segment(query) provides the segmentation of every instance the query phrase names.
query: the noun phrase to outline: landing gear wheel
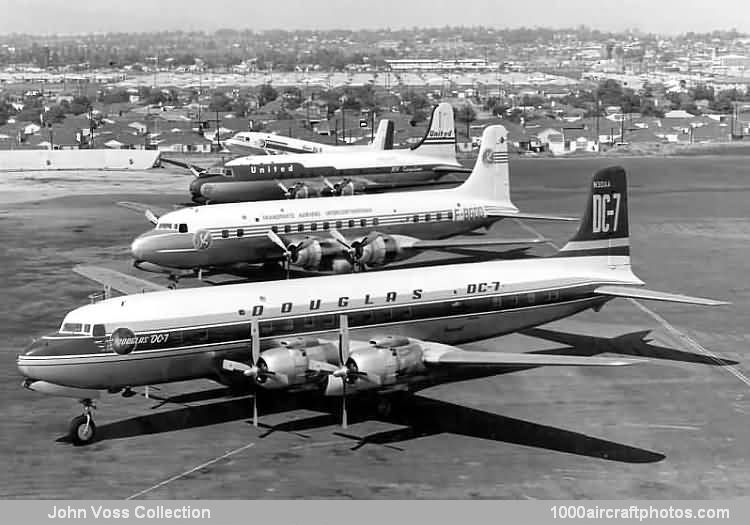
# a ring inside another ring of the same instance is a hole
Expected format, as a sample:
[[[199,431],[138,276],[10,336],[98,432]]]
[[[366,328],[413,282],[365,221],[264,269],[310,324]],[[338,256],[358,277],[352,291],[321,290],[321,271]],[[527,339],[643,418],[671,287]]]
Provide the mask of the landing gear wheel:
[[[82,446],[87,445],[93,442],[96,434],[96,426],[91,415],[87,413],[76,417],[71,420],[69,431],[72,443],[76,446]]]

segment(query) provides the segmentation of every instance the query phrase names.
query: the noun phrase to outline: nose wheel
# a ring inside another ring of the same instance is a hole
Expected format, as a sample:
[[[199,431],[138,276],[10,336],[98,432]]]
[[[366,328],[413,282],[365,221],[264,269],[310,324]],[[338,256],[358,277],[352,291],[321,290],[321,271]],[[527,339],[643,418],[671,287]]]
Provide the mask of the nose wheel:
[[[82,446],[87,445],[94,441],[96,433],[96,426],[93,419],[93,410],[95,407],[91,400],[86,399],[82,401],[83,407],[83,414],[72,419],[70,423],[69,432],[69,436],[72,442],[76,446]]]

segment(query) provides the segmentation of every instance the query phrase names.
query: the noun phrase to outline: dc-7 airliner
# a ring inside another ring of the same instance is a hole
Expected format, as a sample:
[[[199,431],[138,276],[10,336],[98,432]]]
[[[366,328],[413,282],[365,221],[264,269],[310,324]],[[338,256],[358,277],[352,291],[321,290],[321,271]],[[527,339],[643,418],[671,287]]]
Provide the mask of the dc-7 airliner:
[[[626,358],[495,352],[465,351],[455,345],[501,335],[562,318],[590,308],[597,311],[612,298],[624,297],[712,306],[727,303],[649,290],[631,270],[627,187],[624,169],[616,167],[599,170],[591,180],[585,212],[577,232],[562,249],[551,257],[523,260],[507,260],[269,282],[162,291],[121,296],[74,309],[65,316],[58,332],[34,341],[17,359],[27,389],[81,400],[84,414],[73,419],[70,426],[71,441],[81,446],[94,440],[93,400],[103,391],[208,377],[225,384],[244,380],[257,389],[296,391],[342,397],[342,424],[346,425],[345,397],[365,392],[386,396],[397,391],[413,391],[439,383],[492,375],[516,366],[619,366],[638,362]],[[505,131],[499,127],[490,127],[484,131],[479,163],[493,167],[495,155],[504,152]]]
[[[373,195],[356,195],[327,199],[286,200],[224,204],[185,208],[167,213],[159,218],[151,215],[155,228],[136,238],[131,247],[136,266],[145,270],[230,271],[236,265],[283,261],[309,271],[346,273],[356,269],[381,266],[412,257],[428,249],[448,249],[511,245],[530,245],[539,239],[490,239],[453,240],[448,238],[481,228],[507,217],[534,219],[571,220],[563,217],[518,212],[510,197],[507,143],[507,131],[500,126],[496,130],[500,141],[486,158],[479,158],[467,180],[459,188]]]

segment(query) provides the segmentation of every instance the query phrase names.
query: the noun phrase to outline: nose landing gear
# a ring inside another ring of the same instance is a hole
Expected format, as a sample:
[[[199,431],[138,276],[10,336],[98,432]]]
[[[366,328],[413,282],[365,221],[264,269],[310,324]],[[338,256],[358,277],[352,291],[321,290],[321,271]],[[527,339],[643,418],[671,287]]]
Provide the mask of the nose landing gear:
[[[72,442],[76,446],[80,446],[87,445],[93,442],[96,434],[96,426],[93,419],[93,411],[96,407],[91,399],[80,400],[83,406],[83,414],[72,419],[70,423],[69,432],[69,436]]]

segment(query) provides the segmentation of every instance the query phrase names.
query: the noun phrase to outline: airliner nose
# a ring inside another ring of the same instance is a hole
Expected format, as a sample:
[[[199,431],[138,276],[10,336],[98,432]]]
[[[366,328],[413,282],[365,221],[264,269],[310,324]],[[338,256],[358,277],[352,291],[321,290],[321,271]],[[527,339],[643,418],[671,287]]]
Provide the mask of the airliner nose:
[[[147,240],[146,234],[142,234],[133,241],[131,245],[131,253],[134,259],[141,261],[146,259],[147,251],[146,249],[148,241]]]

